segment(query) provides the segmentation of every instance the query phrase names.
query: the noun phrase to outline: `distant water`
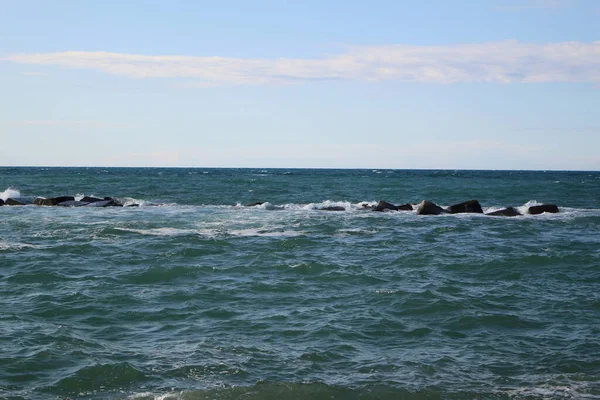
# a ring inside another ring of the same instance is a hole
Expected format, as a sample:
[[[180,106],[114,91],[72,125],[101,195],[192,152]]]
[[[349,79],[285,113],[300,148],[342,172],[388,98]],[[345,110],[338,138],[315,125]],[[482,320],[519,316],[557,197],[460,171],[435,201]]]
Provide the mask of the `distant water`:
[[[0,399],[7,399],[449,399],[600,399],[600,172],[221,169],[0,168],[0,197],[111,196],[141,207],[79,208],[24,206],[0,206]],[[379,213],[359,210],[360,204],[386,200],[396,204],[417,203],[426,198],[444,206],[477,198],[486,210],[551,202],[560,206],[561,213],[510,218],[473,215],[417,216],[415,212]],[[343,206],[347,211],[321,211],[325,206]],[[268,203],[250,209],[242,205],[259,201]]]

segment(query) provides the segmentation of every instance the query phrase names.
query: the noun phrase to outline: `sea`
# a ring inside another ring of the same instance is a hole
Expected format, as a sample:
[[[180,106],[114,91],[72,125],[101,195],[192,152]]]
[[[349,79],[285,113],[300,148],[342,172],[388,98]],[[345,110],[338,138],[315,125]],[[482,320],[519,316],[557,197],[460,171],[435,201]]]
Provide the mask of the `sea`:
[[[0,198],[113,196],[125,207],[0,206],[0,399],[128,399],[132,400],[329,399],[600,399],[600,172],[568,171],[536,171],[317,169],[1,167]],[[430,200],[443,207],[477,198],[486,213],[512,205],[526,215],[500,218],[478,214],[417,215],[416,211],[375,212],[368,209],[382,199],[396,205]],[[529,206],[556,203],[560,213],[526,214]]]

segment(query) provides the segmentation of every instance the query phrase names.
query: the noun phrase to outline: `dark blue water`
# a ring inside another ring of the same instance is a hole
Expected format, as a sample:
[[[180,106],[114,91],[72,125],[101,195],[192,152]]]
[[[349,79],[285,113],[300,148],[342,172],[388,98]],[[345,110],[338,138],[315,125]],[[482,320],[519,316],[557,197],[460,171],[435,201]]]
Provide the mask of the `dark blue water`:
[[[88,207],[0,206],[0,399],[400,399],[600,399],[600,172],[205,169],[0,168],[0,198],[113,196],[129,207],[92,208]],[[525,215],[512,218],[471,214],[424,216],[411,212],[374,212],[361,209],[382,199],[397,204],[418,203],[425,198],[443,206],[477,198],[486,212],[512,205],[524,213],[531,204],[557,203],[559,214]],[[344,211],[323,211],[328,206],[344,207]],[[258,207],[243,206],[255,202],[266,202]]]

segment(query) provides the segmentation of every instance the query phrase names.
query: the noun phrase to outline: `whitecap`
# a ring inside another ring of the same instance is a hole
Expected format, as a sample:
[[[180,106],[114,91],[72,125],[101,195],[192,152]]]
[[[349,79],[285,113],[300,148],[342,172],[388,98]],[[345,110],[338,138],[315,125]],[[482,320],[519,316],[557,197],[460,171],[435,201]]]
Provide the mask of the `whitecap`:
[[[19,190],[11,187],[7,188],[7,189],[0,193],[0,200],[1,198],[4,202],[5,201],[9,198],[14,198],[12,199],[20,198],[21,194]]]

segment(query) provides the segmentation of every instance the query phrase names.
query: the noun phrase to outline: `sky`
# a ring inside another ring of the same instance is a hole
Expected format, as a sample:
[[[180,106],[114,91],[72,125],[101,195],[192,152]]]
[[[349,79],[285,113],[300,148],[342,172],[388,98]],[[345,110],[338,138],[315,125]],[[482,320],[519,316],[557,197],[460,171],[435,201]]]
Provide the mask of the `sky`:
[[[69,166],[323,168],[600,170],[600,0],[297,0],[216,1],[152,0],[138,1],[0,0],[0,166]]]

